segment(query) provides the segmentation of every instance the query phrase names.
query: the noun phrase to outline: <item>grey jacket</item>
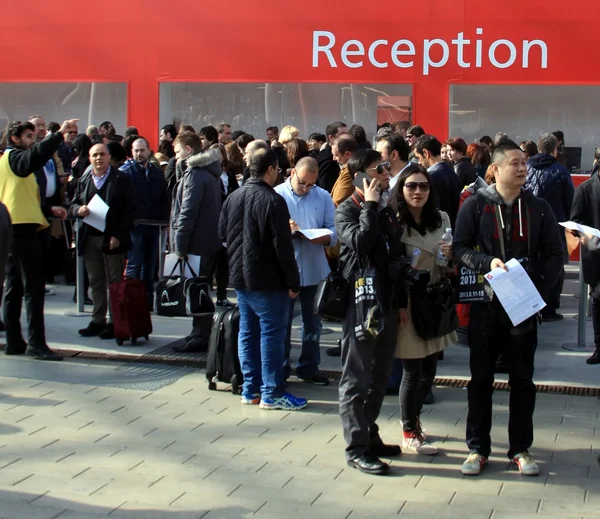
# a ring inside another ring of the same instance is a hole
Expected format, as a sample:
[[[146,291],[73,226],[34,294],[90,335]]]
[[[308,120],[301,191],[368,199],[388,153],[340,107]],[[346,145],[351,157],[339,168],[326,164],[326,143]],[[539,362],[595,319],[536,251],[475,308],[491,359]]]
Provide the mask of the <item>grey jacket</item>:
[[[222,202],[221,191],[221,168],[222,156],[219,148],[192,155],[185,160],[184,172],[177,182],[173,195],[170,234],[171,251],[181,256],[190,254],[204,256],[210,256],[220,249],[221,245],[218,234],[218,225]]]

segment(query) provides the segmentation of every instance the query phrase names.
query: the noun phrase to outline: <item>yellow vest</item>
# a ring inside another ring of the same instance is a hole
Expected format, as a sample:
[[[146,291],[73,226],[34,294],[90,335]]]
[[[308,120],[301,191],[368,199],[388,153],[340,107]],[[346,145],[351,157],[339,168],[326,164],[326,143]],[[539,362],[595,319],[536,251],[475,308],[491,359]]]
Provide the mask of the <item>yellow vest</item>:
[[[40,201],[39,189],[35,175],[33,173],[24,178],[18,176],[12,171],[9,161],[9,155],[11,150],[7,150],[0,158],[0,201],[7,207],[13,225],[20,224],[37,224],[40,226],[39,230],[49,227],[49,225],[41,210]]]

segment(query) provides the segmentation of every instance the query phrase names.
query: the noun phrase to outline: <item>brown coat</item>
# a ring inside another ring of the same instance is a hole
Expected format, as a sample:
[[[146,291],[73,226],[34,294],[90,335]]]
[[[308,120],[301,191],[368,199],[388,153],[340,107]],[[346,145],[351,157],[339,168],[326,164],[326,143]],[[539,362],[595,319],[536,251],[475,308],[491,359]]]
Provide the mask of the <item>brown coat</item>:
[[[435,260],[438,249],[438,244],[441,240],[446,228],[451,227],[448,215],[442,211],[442,226],[434,232],[428,232],[423,236],[413,230],[410,235],[405,228],[402,237],[402,242],[405,246],[407,255],[412,258],[413,249],[418,248],[422,251],[416,268],[431,271],[431,277],[429,285],[437,284],[442,278],[444,267],[437,266]],[[412,320],[410,298],[409,299],[408,311],[409,321],[407,325],[399,328],[395,357],[402,359],[419,359],[441,351],[450,345],[457,342],[457,336],[455,332],[445,336],[425,341],[416,334]]]
[[[353,179],[348,170],[347,165],[344,165],[331,191],[331,196],[335,207],[337,207],[354,193],[355,188],[352,182]],[[327,256],[334,259],[339,258],[340,254],[341,241],[338,241],[337,245],[325,249]]]

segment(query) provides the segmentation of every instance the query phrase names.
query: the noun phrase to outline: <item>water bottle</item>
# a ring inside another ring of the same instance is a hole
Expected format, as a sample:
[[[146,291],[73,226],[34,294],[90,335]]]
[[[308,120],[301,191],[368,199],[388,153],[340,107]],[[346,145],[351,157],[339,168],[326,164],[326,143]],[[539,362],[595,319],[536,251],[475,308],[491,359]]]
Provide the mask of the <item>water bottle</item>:
[[[440,246],[436,259],[436,265],[440,266],[444,266],[444,267],[448,265],[448,259],[443,253]],[[452,232],[452,228],[446,228],[443,236],[441,241],[448,244],[451,244],[453,239]]]

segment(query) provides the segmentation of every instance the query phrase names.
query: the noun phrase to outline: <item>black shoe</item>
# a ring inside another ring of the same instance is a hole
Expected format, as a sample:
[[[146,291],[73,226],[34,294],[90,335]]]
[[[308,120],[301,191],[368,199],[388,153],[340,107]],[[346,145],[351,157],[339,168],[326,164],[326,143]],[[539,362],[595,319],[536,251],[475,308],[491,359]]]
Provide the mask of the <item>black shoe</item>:
[[[590,365],[600,364],[600,348],[596,348],[594,352],[590,357],[586,359],[586,363]]]
[[[5,354],[8,355],[20,355],[25,354],[27,348],[27,344],[25,340],[22,339],[16,346],[11,345],[7,344],[5,350]]]
[[[4,323],[1,319],[0,322],[0,332],[5,332],[6,330],[6,328]]]
[[[208,349],[208,340],[200,338],[189,338],[184,345],[176,346],[172,347],[172,351],[179,353],[187,353],[206,352]]]
[[[103,329],[98,335],[99,338],[105,340],[115,339],[114,327],[112,323],[108,323],[110,324],[105,325]]]
[[[385,444],[380,440],[376,442],[369,445],[369,452],[375,456],[387,458],[401,455],[402,451],[400,445],[391,445]]]
[[[348,460],[347,461],[348,466],[355,468],[367,474],[380,475],[386,474],[390,468],[388,464],[381,461],[378,457],[367,451],[363,455],[357,456]]]
[[[564,319],[564,316],[554,311],[555,312],[543,313],[542,311],[542,321],[545,322],[554,322],[559,321]]]
[[[341,357],[341,346],[337,346],[339,347],[335,347],[327,348],[325,351],[326,355],[333,357]]]
[[[218,300],[216,304],[217,306],[224,307],[234,307],[235,305],[235,304],[226,299],[222,299],[224,300]]]
[[[430,390],[427,395],[426,395],[423,403],[426,405],[431,405],[435,403],[435,398],[432,391]]]
[[[90,322],[87,328],[81,329],[78,332],[81,336],[86,337],[94,337],[99,335],[103,331],[106,326],[104,323],[100,324],[98,323]]]
[[[327,376],[319,372],[315,373],[312,377],[307,378],[297,377],[304,382],[309,383],[320,386],[328,386],[330,382]]]
[[[63,361],[63,356],[56,353],[46,346],[37,348],[28,346],[25,353],[28,355],[33,357],[38,360],[51,361]]]

